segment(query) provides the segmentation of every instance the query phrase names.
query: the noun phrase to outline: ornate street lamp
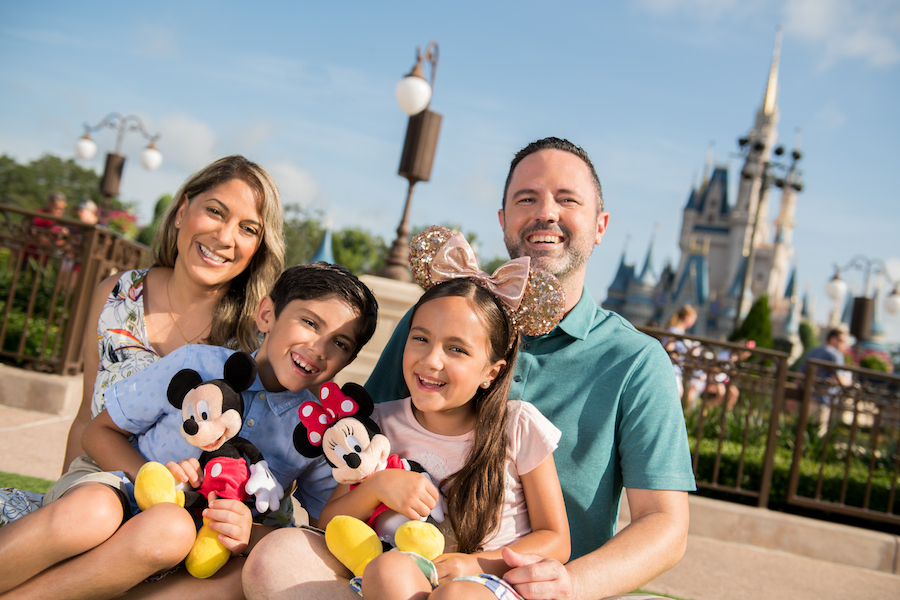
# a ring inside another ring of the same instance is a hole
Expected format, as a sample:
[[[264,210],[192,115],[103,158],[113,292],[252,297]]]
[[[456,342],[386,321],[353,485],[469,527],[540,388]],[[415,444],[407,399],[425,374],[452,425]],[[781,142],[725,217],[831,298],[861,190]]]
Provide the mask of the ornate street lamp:
[[[409,217],[413,187],[418,181],[429,181],[433,163],[442,116],[429,108],[438,60],[438,45],[432,40],[423,55],[419,46],[416,51],[416,62],[410,73],[399,82],[395,90],[396,98],[402,110],[410,115],[398,173],[409,181],[409,185],[403,215],[397,230],[397,236],[385,260],[385,265],[377,274],[382,277],[409,282],[413,281],[408,269]],[[426,60],[431,66],[430,84],[424,79],[422,64]]]
[[[735,330],[739,327],[744,309],[746,291],[750,288],[755,250],[755,239],[759,221],[760,209],[766,192],[772,183],[782,189],[789,187],[799,192],[803,190],[802,173],[796,166],[802,157],[801,151],[795,148],[791,153],[790,164],[768,159],[763,162],[761,168],[761,182],[759,187],[741,286],[734,326]],[[750,139],[741,137],[738,141],[743,156],[750,151]],[[784,147],[780,145],[773,150],[775,155],[780,157],[785,151]],[[740,174],[743,178],[750,179],[754,178],[754,173],[745,170]],[[753,149],[758,152],[762,151],[764,147],[761,142],[755,142]],[[784,176],[777,176],[776,171],[782,172]]]
[[[125,158],[121,153],[122,142],[126,131],[139,131],[149,142],[148,146],[141,152],[140,161],[146,170],[153,170],[159,167],[162,161],[162,155],[155,144],[160,135],[152,135],[147,132],[140,118],[134,115],[123,116],[117,113],[111,113],[105,119],[95,126],[91,126],[85,123],[85,134],[75,143],[75,153],[81,160],[90,160],[97,153],[97,146],[91,137],[90,133],[106,127],[118,130],[117,140],[114,152],[107,154],[104,173],[100,183],[100,191],[107,203],[109,198],[119,196],[119,186],[124,166]]]
[[[858,341],[869,339],[871,335],[872,322],[874,315],[875,301],[874,297],[869,296],[869,283],[872,275],[881,275],[894,288],[885,302],[885,309],[891,314],[897,314],[900,310],[900,282],[891,278],[883,261],[879,259],[856,255],[844,266],[834,265],[835,274],[825,287],[826,294],[835,302],[835,311],[837,311],[837,303],[844,299],[847,293],[847,284],[840,276],[841,271],[854,270],[864,271],[863,295],[854,298],[853,310],[851,319],[850,332]]]

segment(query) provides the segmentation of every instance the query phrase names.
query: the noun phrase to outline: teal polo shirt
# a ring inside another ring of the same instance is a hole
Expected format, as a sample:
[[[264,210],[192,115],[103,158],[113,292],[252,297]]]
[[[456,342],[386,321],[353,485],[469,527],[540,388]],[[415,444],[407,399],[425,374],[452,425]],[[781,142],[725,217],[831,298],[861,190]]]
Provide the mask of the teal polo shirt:
[[[670,360],[658,340],[641,333],[618,314],[599,308],[585,289],[579,301],[552,333],[538,337],[523,337],[514,371],[509,399],[531,402],[563,433],[554,457],[564,496],[572,541],[572,560],[601,547],[615,534],[622,488],[693,491],[695,487],[684,420]],[[407,313],[396,329],[365,386],[377,403],[406,396],[400,367],[411,314]]]

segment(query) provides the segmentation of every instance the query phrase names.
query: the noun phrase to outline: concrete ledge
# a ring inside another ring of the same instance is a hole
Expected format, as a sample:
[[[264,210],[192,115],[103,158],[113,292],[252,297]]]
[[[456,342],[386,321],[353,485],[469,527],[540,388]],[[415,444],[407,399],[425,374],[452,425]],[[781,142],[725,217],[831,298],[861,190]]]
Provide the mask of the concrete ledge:
[[[891,534],[752,507],[690,495],[691,519],[689,534],[780,551],[816,559],[893,574],[900,574],[900,538]]]
[[[75,415],[81,402],[83,380],[81,375],[65,376],[36,372],[0,364],[0,404],[16,408],[58,415]]]

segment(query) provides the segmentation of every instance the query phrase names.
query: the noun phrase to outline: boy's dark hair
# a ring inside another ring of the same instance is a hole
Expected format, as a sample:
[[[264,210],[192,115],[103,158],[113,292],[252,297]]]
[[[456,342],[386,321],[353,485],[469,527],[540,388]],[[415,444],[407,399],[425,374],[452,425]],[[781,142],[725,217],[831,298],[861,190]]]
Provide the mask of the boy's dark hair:
[[[332,298],[343,300],[357,311],[362,321],[356,333],[357,337],[353,359],[371,338],[376,328],[378,304],[371,290],[346,268],[320,261],[315,263],[296,265],[286,268],[274,285],[269,295],[273,302],[276,319],[286,305],[294,300],[318,300]]]

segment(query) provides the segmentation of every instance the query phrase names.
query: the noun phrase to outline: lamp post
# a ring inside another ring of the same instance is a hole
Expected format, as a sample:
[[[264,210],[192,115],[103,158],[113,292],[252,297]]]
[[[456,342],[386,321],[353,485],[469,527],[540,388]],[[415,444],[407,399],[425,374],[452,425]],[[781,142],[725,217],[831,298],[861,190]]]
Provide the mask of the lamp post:
[[[438,59],[438,45],[432,40],[423,54],[418,46],[416,52],[416,62],[411,72],[398,83],[395,92],[398,103],[403,111],[410,115],[398,173],[409,182],[403,215],[397,230],[397,235],[385,261],[385,266],[378,272],[378,276],[408,282],[413,281],[408,269],[409,214],[414,185],[420,181],[429,181],[442,117],[429,109]],[[431,66],[430,83],[424,79],[422,64],[426,60]]]
[[[855,270],[864,271],[863,295],[854,298],[853,309],[850,328],[850,333],[859,341],[870,339],[875,303],[875,298],[869,295],[869,284],[872,276],[880,274],[888,283],[894,289],[885,302],[885,309],[891,314],[897,314],[900,310],[900,281],[891,278],[883,261],[877,258],[869,258],[858,254],[845,265],[841,266],[834,264],[835,274],[826,286],[825,290],[827,295],[836,303],[847,296],[847,283],[839,276],[842,271]]]
[[[750,288],[755,250],[755,239],[759,221],[760,211],[765,194],[772,182],[779,188],[792,188],[798,192],[803,190],[802,173],[796,166],[802,157],[802,153],[796,148],[791,151],[790,163],[781,162],[767,159],[761,165],[761,180],[755,209],[738,302],[734,326],[735,331],[740,326],[741,318],[743,313],[746,291]],[[738,143],[745,156],[749,149],[750,140],[746,138],[739,138]],[[773,150],[776,157],[784,154],[785,150],[783,146],[779,145]],[[751,179],[755,174],[745,169],[741,174],[744,179]],[[760,152],[765,148],[758,140],[754,145],[754,150]],[[777,176],[776,171],[783,173],[783,176]]]
[[[119,195],[119,186],[124,166],[125,158],[121,153],[122,144],[125,133],[129,131],[139,131],[149,142],[148,146],[141,152],[140,161],[146,170],[153,170],[159,167],[162,161],[162,155],[155,144],[160,135],[152,135],[147,132],[140,118],[135,115],[123,116],[117,113],[112,113],[107,116],[99,124],[92,126],[85,123],[85,134],[75,143],[75,153],[81,160],[90,160],[97,153],[97,146],[91,137],[91,133],[105,127],[118,130],[117,139],[115,149],[112,153],[107,153],[104,172],[100,184],[100,190],[104,198],[104,209],[108,208],[108,199]]]

